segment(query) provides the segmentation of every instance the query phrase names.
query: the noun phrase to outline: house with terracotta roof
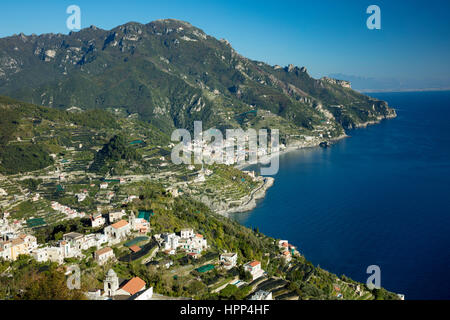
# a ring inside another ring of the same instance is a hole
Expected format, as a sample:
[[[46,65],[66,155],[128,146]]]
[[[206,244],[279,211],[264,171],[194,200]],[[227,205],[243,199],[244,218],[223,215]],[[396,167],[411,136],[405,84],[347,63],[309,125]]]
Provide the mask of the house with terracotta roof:
[[[115,256],[113,251],[110,247],[106,247],[96,251],[94,254],[94,259],[101,265],[102,265],[113,259],[115,259]]]
[[[111,225],[104,228],[104,232],[108,237],[111,241],[112,243],[116,243],[126,239],[130,233],[131,232],[130,225],[127,221],[123,220],[121,220]]]
[[[255,260],[247,263],[243,266],[245,271],[248,271],[251,275],[253,280],[260,278],[264,273],[265,272],[261,267],[261,262]]]
[[[97,294],[97,298],[100,296],[109,298],[115,300],[150,300],[153,295],[153,286],[147,289],[145,281],[138,277],[135,277],[127,281],[120,280],[116,273],[111,268],[108,272],[104,281],[104,290],[103,295]]]
[[[119,295],[132,296],[136,294],[145,290],[146,289],[146,285],[145,281],[138,277],[134,277],[127,282],[117,290],[116,295]]]
[[[278,243],[278,247],[280,248],[282,253],[282,257],[286,258],[288,256],[292,257],[292,256],[300,254],[297,252],[296,247],[291,244],[286,240],[280,240]],[[287,252],[290,254],[288,255],[283,252]]]
[[[191,237],[187,238],[180,237],[179,242],[178,240],[179,247],[189,253],[194,253],[201,254],[203,250],[204,250],[208,248],[207,241],[201,234],[193,234]]]

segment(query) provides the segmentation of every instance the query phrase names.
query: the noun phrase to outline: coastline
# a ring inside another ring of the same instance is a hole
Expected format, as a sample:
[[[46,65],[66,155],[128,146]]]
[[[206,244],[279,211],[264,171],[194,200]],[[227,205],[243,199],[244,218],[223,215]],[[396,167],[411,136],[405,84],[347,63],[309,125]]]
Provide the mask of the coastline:
[[[263,184],[254,190],[248,195],[240,199],[238,205],[233,207],[228,207],[224,209],[220,210],[214,210],[219,214],[228,217],[232,214],[237,213],[247,212],[252,210],[256,208],[257,204],[257,200],[264,198],[268,189],[274,185],[275,179],[272,177],[261,177]]]
[[[351,137],[351,133],[347,130],[353,130],[361,128],[366,128],[372,125],[378,124],[384,120],[395,119],[397,115],[395,111],[393,112],[395,113],[384,116],[377,117],[377,119],[369,121],[359,123],[350,128],[346,128],[346,133],[338,137],[331,139],[327,140],[328,144],[333,144],[338,142],[343,139]],[[319,143],[314,145],[301,147],[299,146],[290,146],[283,150],[279,152],[279,155],[286,154],[293,151],[298,150],[309,148],[315,148],[319,147]],[[240,165],[238,169],[243,170],[255,164],[247,164],[245,165]],[[396,293],[400,300],[405,300],[407,295],[403,294]],[[399,290],[394,290],[390,289],[391,292],[402,292]],[[318,264],[313,265],[323,268],[325,267]],[[273,236],[274,234],[264,233],[269,236]],[[328,271],[330,269],[323,269]],[[246,210],[247,212],[252,210]],[[280,237],[287,238],[282,236]]]
[[[241,204],[236,207],[233,207],[221,210],[216,210],[216,213],[229,217],[231,214],[247,212],[254,210],[257,205],[257,200],[264,198],[268,189],[275,183],[275,178],[271,177],[264,177],[264,184],[252,192],[249,196],[244,197],[240,199]],[[345,132],[339,136],[326,140],[319,141],[317,140],[309,144],[295,144],[288,146],[284,149],[273,155],[264,159],[261,163],[265,164],[270,162],[272,158],[295,151],[303,149],[319,147],[322,142],[326,142],[329,144],[334,144],[344,139],[352,137]],[[365,128],[371,125],[379,124],[381,121],[386,120],[393,119],[397,117],[396,111],[393,108],[393,113],[387,115],[379,116],[374,120],[359,123],[347,129],[352,130],[361,128]],[[245,163],[234,166],[235,168],[242,171],[258,163]]]

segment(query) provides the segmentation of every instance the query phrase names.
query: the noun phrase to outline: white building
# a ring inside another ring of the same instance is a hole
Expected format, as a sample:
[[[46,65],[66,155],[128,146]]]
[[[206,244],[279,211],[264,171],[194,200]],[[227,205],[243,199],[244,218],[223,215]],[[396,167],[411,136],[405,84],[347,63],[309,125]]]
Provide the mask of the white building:
[[[131,229],[134,231],[138,231],[141,233],[147,233],[150,229],[150,224],[146,219],[142,218],[136,218],[133,212],[130,215],[130,221]]]
[[[47,248],[40,248],[32,251],[31,254],[34,259],[39,262],[46,262],[49,260],[48,253],[46,249]]]
[[[108,214],[109,222],[112,223],[113,223],[121,219],[125,214],[125,210],[121,210],[123,211],[113,212]]]
[[[132,202],[134,200],[139,198],[139,197],[135,195],[130,195],[132,196],[128,196],[126,200],[123,202],[127,203]]]
[[[59,243],[60,252],[63,258],[69,258],[76,257],[81,255],[81,251],[75,247],[72,246],[72,242],[61,240]]]
[[[36,248],[37,248],[37,240],[35,236],[26,234],[21,234],[20,236],[19,234],[19,239],[22,239],[26,245],[28,250],[28,252],[30,252]]]
[[[164,250],[175,250],[178,248],[179,244],[180,237],[178,236],[174,233],[166,233],[162,235],[164,243],[163,242],[164,248]]]
[[[76,195],[78,202],[81,202],[85,200],[87,196],[85,193],[78,193],[80,194],[76,194]]]
[[[146,284],[143,280],[138,277],[135,277],[126,282],[123,286],[119,287],[119,280],[117,275],[114,270],[110,269],[107,274],[106,278],[104,282],[104,296],[112,297],[120,295],[123,296],[135,296],[137,297],[142,296],[141,300],[145,300],[150,299],[153,295],[153,290],[146,290]]]
[[[64,257],[61,251],[61,248],[59,247],[46,247],[45,250],[47,253],[48,260],[54,262],[61,264],[64,262]]]
[[[4,260],[11,260],[11,252],[10,248],[3,246],[0,243],[0,258]]]
[[[106,277],[104,281],[104,295],[110,297],[114,296],[119,288],[119,280],[117,275],[112,268],[108,272]]]
[[[153,296],[153,287],[151,287],[140,293],[136,294],[138,296],[133,300],[151,300]]]
[[[102,265],[109,261],[116,258],[115,257],[113,250],[109,247],[106,247],[99,250],[94,253],[94,259],[101,265]]]
[[[66,214],[67,218],[72,219],[79,217],[83,218],[85,215],[85,213],[83,212],[79,212],[76,210],[66,206],[59,204],[61,203],[55,202],[53,201],[51,205],[53,210],[61,212],[65,214]]]
[[[249,272],[251,275],[253,280],[260,278],[264,274],[264,270],[261,267],[261,263],[258,261],[254,260],[254,261],[249,262],[244,265],[244,270]]]
[[[71,233],[64,234],[63,237],[63,242],[65,241],[66,242],[70,245],[69,250],[69,255],[70,257],[75,256],[82,250],[83,250],[85,239],[84,240],[84,235],[76,232],[69,232]],[[62,245],[65,246],[65,244]]]
[[[108,237],[104,234],[100,233],[96,233],[95,236],[96,241],[96,245],[98,248],[102,246],[104,244],[108,243]]]
[[[287,248],[289,243],[288,242],[287,240],[279,240],[278,243],[278,247],[281,249]]]
[[[16,235],[15,234],[11,234],[7,241],[0,241],[0,257],[6,260],[10,260],[15,261],[21,255],[25,255],[30,254],[32,250],[36,248],[37,246],[36,238],[31,235],[22,234],[17,237],[11,237]]]
[[[193,229],[190,229],[186,228],[181,230],[180,235],[182,239],[186,239],[190,238],[194,236],[194,232]]]
[[[204,239],[203,235],[199,234],[196,234],[192,239],[193,246],[191,250],[188,251],[195,253],[200,253],[208,247],[207,245],[207,241],[208,240]]]
[[[92,247],[98,247],[97,239],[96,234],[89,234],[85,235],[83,240],[81,249],[83,250],[87,250]]]
[[[119,242],[126,239],[130,233],[131,232],[130,225],[127,221],[123,220],[121,220],[111,225],[104,228],[104,232],[112,242]]]
[[[98,228],[104,225],[106,221],[106,219],[102,217],[103,216],[99,213],[98,213],[91,215],[91,226],[94,228]]]
[[[224,253],[220,255],[220,262],[224,268],[228,270],[236,266],[238,257],[237,253]]]
[[[202,234],[195,234],[194,235],[188,238],[180,238],[178,244],[180,248],[188,252],[189,253],[197,253],[199,254],[208,247],[206,238],[205,240]]]

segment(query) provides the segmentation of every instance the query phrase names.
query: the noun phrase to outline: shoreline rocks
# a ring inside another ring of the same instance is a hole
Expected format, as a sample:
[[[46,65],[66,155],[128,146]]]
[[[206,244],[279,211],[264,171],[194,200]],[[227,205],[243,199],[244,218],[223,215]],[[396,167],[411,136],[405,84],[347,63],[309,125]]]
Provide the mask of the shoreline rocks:
[[[237,201],[230,202],[226,208],[222,208],[214,211],[219,214],[225,216],[229,217],[230,214],[246,212],[250,211],[256,208],[257,204],[257,200],[264,198],[268,189],[274,184],[275,179],[272,177],[260,177],[263,179],[263,183],[261,186],[254,190],[248,195],[242,198]],[[229,206],[233,204],[233,206]]]

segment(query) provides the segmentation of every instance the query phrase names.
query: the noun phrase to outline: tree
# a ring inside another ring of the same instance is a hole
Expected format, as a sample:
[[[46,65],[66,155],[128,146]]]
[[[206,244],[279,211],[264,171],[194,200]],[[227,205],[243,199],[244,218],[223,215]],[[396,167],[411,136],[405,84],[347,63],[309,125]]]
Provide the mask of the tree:
[[[77,289],[72,290],[68,288],[65,276],[63,272],[53,267],[47,271],[39,273],[35,271],[28,273],[24,280],[25,280],[25,289],[23,293],[16,296],[15,299],[32,300],[85,300],[86,298],[82,291]]]
[[[192,280],[187,287],[187,291],[192,295],[197,295],[206,288],[206,285],[200,281],[198,280]]]

